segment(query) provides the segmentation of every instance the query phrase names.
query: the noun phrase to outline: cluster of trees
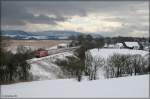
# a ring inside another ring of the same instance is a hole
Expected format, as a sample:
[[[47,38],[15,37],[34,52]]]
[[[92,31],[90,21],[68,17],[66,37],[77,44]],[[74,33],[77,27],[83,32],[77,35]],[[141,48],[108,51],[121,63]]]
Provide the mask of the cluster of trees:
[[[149,73],[150,66],[149,63],[149,59],[145,59],[140,55],[126,55],[114,54],[114,55],[110,57],[107,61],[107,64],[105,70],[106,68],[106,74],[107,78],[120,77],[128,75],[132,75],[131,76],[134,74],[135,75],[139,74],[137,75],[145,74]]]
[[[76,57],[70,56],[68,56],[66,60],[58,60],[56,61],[57,65],[59,65],[61,68],[64,74],[65,75],[70,78],[73,78],[71,77],[75,78],[74,77],[77,78],[78,81],[81,81],[82,77],[82,75],[84,68],[82,61],[80,61],[80,59]]]
[[[83,35],[79,36],[77,40],[79,44],[80,47],[75,51],[75,55],[80,59],[80,62],[81,60],[83,64],[81,65],[84,66],[84,70],[82,74],[86,74],[84,75],[91,77],[88,79],[93,80],[91,79],[96,79],[96,76],[94,76],[94,72],[95,73],[98,71],[93,71],[92,68],[87,68],[86,63],[85,65],[86,61],[85,63],[86,57],[86,52],[87,52],[91,49],[95,48],[99,48],[98,49],[103,47],[104,45],[104,38],[102,37],[98,38],[94,38],[90,35],[82,36]],[[91,71],[88,70],[91,69]],[[99,61],[98,59],[97,61]],[[98,65],[97,63],[96,65]]]
[[[120,36],[116,37],[106,37],[105,39],[105,43],[110,44],[115,44],[115,43],[128,41],[133,42],[133,41],[140,42],[149,42],[149,38],[146,38],[142,37],[144,38],[136,37],[123,37]]]
[[[70,44],[70,46],[80,46],[85,48],[85,50],[86,50],[93,48],[100,48],[104,46],[104,38],[102,37],[98,37],[96,38],[90,35],[79,35],[78,37],[74,38]]]
[[[85,65],[85,59],[86,57],[85,52],[91,49],[96,48],[102,48],[104,45],[104,38],[100,37],[101,38],[94,38],[90,35],[81,35],[77,37],[73,39],[73,40],[70,44],[70,46],[76,46],[80,47],[76,50],[75,50],[74,54],[76,57],[77,58],[73,57],[69,57],[67,61],[60,61],[62,62],[57,61],[58,65],[63,66],[64,70],[67,70],[64,72],[68,73],[69,72],[68,76],[69,75],[77,77],[78,81],[82,81],[81,80],[83,74],[88,75],[89,75],[89,71],[88,73],[86,66]],[[93,76],[94,72],[92,75],[89,76]],[[92,79],[94,78],[89,78]],[[99,61],[98,59],[97,61]],[[96,65],[98,65],[97,63]],[[95,72],[97,72],[96,70]],[[95,78],[96,80],[96,77]]]
[[[0,50],[0,64],[1,62],[0,67],[0,84],[4,84],[17,82],[30,80],[29,72],[30,66],[26,61],[28,59],[32,58],[33,56],[33,52],[30,50],[25,49],[23,46],[19,46],[17,49],[17,53],[15,54],[11,53],[13,52],[7,51],[5,50],[3,45],[1,45]]]
[[[140,55],[127,55],[115,54],[110,57],[106,60],[99,56],[95,57],[92,56],[90,52],[86,52],[86,57],[85,64],[86,68],[85,69],[87,72],[89,76],[89,80],[93,80],[97,79],[97,71],[101,69],[100,68],[106,72],[105,74],[106,78],[110,78],[121,77],[131,75],[131,76],[134,75],[140,75],[150,73],[150,69],[149,58],[144,58]]]

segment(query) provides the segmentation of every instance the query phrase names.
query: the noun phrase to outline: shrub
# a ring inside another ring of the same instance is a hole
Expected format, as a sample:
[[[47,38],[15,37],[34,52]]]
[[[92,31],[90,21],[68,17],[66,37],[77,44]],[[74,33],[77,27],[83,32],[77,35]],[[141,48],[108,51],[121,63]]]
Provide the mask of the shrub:
[[[10,52],[4,51],[6,50],[1,49],[0,56],[1,60],[0,61],[1,65],[0,63],[0,84],[14,83],[17,82],[22,81],[26,81],[30,80],[30,77],[29,72],[30,66],[26,61],[26,60],[31,58],[33,57],[32,52],[28,50],[28,52],[26,49],[26,52],[23,48],[22,50],[23,47],[21,47],[17,50],[19,50],[18,53],[14,54],[13,54]]]
[[[84,66],[82,62],[82,60],[81,62],[78,58],[74,57],[67,57],[67,60],[57,60],[56,63],[57,65],[61,66],[62,70],[63,70],[64,74],[66,74],[67,77],[76,77],[78,81],[81,81],[82,77],[82,71],[84,70]]]

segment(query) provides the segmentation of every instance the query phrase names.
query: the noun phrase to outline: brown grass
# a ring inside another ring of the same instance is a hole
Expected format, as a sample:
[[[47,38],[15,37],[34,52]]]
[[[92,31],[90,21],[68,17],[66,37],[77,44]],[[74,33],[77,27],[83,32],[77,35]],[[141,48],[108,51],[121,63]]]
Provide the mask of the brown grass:
[[[32,46],[40,48],[47,48],[57,45],[61,43],[68,43],[71,41],[67,40],[9,40],[8,42],[8,46],[6,47],[12,48],[20,45],[27,46]]]

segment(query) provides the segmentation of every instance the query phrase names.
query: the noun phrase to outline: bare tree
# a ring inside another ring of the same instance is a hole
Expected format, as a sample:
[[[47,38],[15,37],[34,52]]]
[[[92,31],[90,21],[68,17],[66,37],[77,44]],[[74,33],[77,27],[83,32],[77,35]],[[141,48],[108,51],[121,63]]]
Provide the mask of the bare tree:
[[[85,75],[89,75],[90,73],[90,69],[91,71],[93,57],[91,55],[90,51],[86,51],[85,54],[85,58],[86,56],[85,61]]]
[[[94,57],[93,62],[93,68],[94,66],[93,71],[93,76],[95,77],[93,77],[95,81],[97,78],[97,71],[104,66],[105,62],[104,58],[103,58],[99,56],[100,57]]]
[[[147,64],[143,57],[140,55],[134,55],[132,58],[132,68],[135,76],[136,75],[138,74],[136,73],[143,74],[144,74],[146,70],[146,66]]]
[[[85,62],[86,66],[86,71],[89,76],[89,80],[96,80],[97,78],[97,71],[98,73],[99,68],[103,67],[105,63],[105,60],[99,56],[95,57],[92,56],[89,50],[87,53],[86,51],[86,58]]]
[[[148,72],[146,68],[148,67],[147,64],[147,63],[141,55],[126,55],[114,54],[114,55],[109,58],[108,58],[107,62],[107,66],[105,67],[106,73],[107,78],[118,77],[131,75],[132,77],[133,73],[135,75],[140,74],[144,74]]]

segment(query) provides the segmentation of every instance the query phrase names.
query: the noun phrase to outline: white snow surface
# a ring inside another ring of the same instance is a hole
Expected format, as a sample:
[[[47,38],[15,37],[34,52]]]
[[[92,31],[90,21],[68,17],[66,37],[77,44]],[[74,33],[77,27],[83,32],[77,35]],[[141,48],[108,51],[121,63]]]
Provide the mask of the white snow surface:
[[[53,46],[49,48],[45,49],[47,50],[49,50],[56,49],[57,51],[57,45],[56,45],[54,46]]]
[[[126,49],[108,49],[102,48],[104,49],[96,49],[98,48],[90,50],[91,53],[93,57],[101,56],[102,57],[105,59],[107,59],[108,58],[114,54],[121,54],[128,55],[126,54],[134,55],[138,55],[136,54],[143,56],[147,55],[149,52],[148,51],[140,50]]]
[[[30,72],[31,76],[32,74],[33,80],[44,80],[53,79],[57,79],[64,78],[65,77],[60,67],[61,66],[59,66],[55,63],[57,60],[57,59],[61,60],[65,60],[67,56],[73,56],[73,53],[71,52],[62,52],[64,53],[60,53],[52,55],[45,57],[39,58],[35,58],[28,60],[28,62],[31,66]]]
[[[2,98],[6,98],[7,95],[15,96],[15,98],[148,98],[149,96],[149,75],[139,75],[141,76],[124,77],[101,80],[90,81],[86,81],[78,82],[74,79],[70,79],[50,80],[41,81],[25,82],[21,83],[6,85],[2,85],[1,88],[1,92]]]

